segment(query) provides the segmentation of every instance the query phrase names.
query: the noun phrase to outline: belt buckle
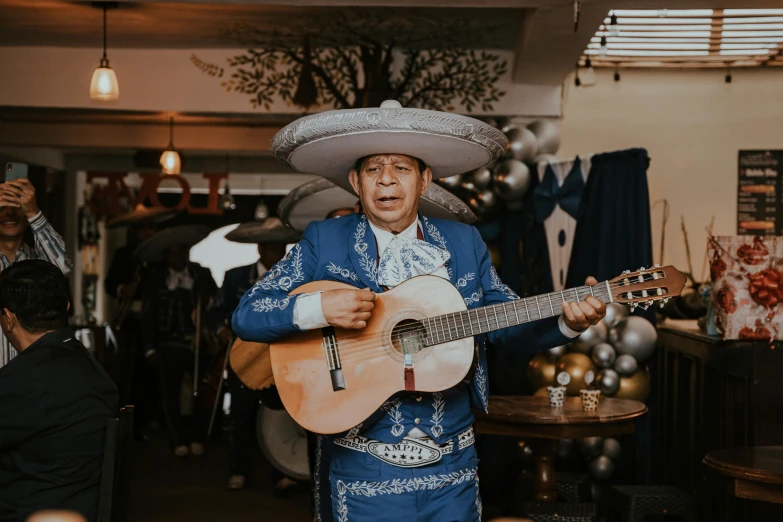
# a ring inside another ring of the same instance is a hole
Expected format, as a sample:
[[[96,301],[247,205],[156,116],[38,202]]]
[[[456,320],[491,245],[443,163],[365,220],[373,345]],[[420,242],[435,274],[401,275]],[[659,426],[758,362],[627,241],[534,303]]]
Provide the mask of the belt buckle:
[[[398,467],[409,468],[419,467],[431,464],[440,461],[442,457],[442,452],[437,449],[418,442],[413,439],[404,438],[398,443],[385,443],[378,441],[369,441],[367,444],[367,450],[369,454],[381,461]]]

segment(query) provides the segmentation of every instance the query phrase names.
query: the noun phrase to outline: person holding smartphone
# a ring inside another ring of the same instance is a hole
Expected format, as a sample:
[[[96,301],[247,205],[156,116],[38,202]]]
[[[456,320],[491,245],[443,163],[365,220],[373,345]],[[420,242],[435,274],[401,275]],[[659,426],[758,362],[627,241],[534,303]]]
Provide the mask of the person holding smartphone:
[[[25,165],[9,163],[6,168],[6,181],[0,184],[0,271],[19,261],[30,259],[42,259],[55,265],[66,275],[72,268],[72,264],[66,254],[65,244],[62,238],[53,228],[38,207],[36,199],[35,189],[27,177]],[[5,337],[0,334],[0,367],[4,366],[18,354]],[[32,247],[24,242],[24,232],[29,227],[32,231],[35,243]]]

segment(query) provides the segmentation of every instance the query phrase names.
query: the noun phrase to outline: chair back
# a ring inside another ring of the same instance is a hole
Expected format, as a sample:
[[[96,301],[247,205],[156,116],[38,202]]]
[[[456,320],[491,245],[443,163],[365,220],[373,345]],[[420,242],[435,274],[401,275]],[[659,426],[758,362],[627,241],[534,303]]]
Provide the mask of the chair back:
[[[98,512],[98,522],[125,522],[127,515],[128,500],[133,443],[133,406],[126,406],[120,409],[119,417],[107,420],[106,439],[100,489]]]

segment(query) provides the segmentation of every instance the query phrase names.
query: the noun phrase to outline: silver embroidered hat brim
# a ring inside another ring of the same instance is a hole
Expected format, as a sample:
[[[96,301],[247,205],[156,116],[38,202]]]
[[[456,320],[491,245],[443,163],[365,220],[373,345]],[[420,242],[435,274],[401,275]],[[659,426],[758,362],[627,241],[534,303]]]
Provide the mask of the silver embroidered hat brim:
[[[435,179],[461,174],[488,164],[498,158],[507,149],[508,141],[502,132],[476,119],[460,115],[422,109],[403,108],[395,101],[386,101],[378,108],[335,110],[303,117],[282,128],[271,140],[270,149],[277,159],[299,172],[320,175],[349,190],[348,174],[358,159],[373,154],[402,154],[415,157],[425,162],[431,169]]]
[[[306,183],[294,189],[280,202],[277,212],[281,220],[287,225],[302,232],[311,221],[325,219],[328,214],[334,210],[344,208],[353,208],[358,199],[354,193],[336,185],[331,181],[324,178],[320,178]],[[464,202],[440,186],[432,184],[419,201],[419,210],[424,216],[461,221],[468,224],[476,221],[476,216]]]

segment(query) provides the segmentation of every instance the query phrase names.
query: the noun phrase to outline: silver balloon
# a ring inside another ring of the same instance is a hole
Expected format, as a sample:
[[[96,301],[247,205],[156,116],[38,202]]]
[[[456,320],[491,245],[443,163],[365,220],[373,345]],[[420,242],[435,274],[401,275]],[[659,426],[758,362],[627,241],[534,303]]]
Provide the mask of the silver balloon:
[[[575,443],[573,439],[560,439],[557,452],[557,458],[564,460],[568,459],[573,454],[575,447]]]
[[[606,341],[608,334],[606,326],[600,322],[586,329],[570,346],[571,350],[575,352],[587,354],[597,345]]]
[[[632,355],[625,354],[617,357],[617,358],[614,364],[614,369],[619,375],[624,377],[633,375],[636,371],[638,367],[638,364],[636,360]]]
[[[487,188],[492,180],[492,173],[490,169],[486,167],[481,167],[463,175],[464,181],[469,181],[473,183],[475,187],[479,189],[483,189]]]
[[[590,462],[589,468],[590,474],[595,480],[607,480],[613,475],[614,469],[614,465],[611,459],[603,455],[601,455]]]
[[[592,459],[601,455],[603,451],[603,444],[604,442],[602,437],[591,437],[587,438],[576,440],[576,446],[580,453],[588,459]]]
[[[455,175],[449,177],[438,179],[437,183],[448,190],[452,190],[456,189],[461,186],[462,180],[462,175]]]
[[[621,447],[620,442],[613,438],[606,438],[604,441],[603,451],[603,455],[609,458],[613,461],[615,461],[619,458],[621,451]]]
[[[494,192],[488,189],[480,192],[475,192],[471,194],[467,201],[468,205],[478,217],[483,218],[491,216],[497,209],[498,204],[498,200]]]
[[[540,154],[535,157],[534,163],[538,164],[542,162],[551,163],[553,163],[557,161],[557,157],[551,154]]]
[[[546,351],[546,355],[551,362],[556,362],[561,356],[566,354],[568,349],[567,345],[557,347],[553,348]]]
[[[498,196],[506,200],[514,200],[523,197],[528,191],[530,184],[530,172],[527,166],[520,161],[513,159],[507,159],[498,164],[493,173],[493,187]]]
[[[616,357],[616,353],[613,347],[607,343],[602,343],[597,345],[593,348],[591,357],[596,366],[603,368],[608,368],[612,366]]]
[[[620,377],[613,369],[603,369],[598,375],[596,381],[596,387],[601,390],[601,394],[612,396],[619,390],[620,384]]]
[[[537,139],[534,133],[529,129],[522,127],[512,127],[504,131],[509,141],[509,148],[507,152],[507,156],[517,160],[528,162],[532,161],[536,156],[538,152],[538,148]]]
[[[657,338],[657,332],[654,326],[647,320],[639,316],[630,316],[618,322],[610,332],[610,341],[614,346],[618,353],[632,355],[639,362],[643,362],[650,358],[654,351]]]
[[[538,154],[555,154],[559,148],[561,140],[560,129],[558,124],[550,120],[537,120],[526,127],[536,135],[538,146]]]
[[[611,303],[607,305],[606,311],[606,315],[603,320],[607,327],[610,329],[616,325],[621,320],[629,315],[629,309],[627,305],[616,303]]]

